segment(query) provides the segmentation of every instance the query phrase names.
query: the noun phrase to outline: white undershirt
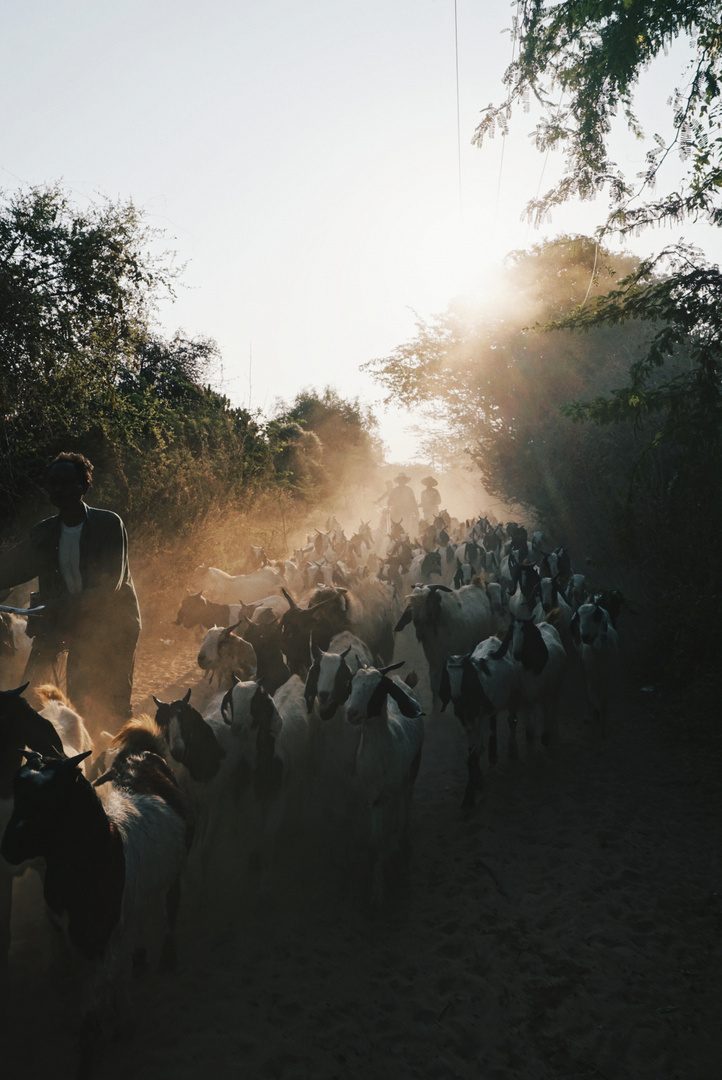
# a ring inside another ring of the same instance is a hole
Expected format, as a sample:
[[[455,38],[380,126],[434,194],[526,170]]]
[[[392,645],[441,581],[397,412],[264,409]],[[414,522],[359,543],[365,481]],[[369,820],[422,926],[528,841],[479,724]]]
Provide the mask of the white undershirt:
[[[83,584],[79,566],[80,544],[80,538],[83,527],[83,522],[76,526],[70,528],[61,522],[59,549],[59,567],[68,590],[72,595],[82,592]]]

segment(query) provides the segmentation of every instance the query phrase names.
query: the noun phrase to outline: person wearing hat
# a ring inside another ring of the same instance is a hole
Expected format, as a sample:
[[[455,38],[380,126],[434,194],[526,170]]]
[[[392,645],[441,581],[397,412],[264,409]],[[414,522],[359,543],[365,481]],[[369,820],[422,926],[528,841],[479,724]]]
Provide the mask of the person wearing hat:
[[[420,482],[425,486],[420,497],[420,501],[422,516],[427,523],[432,524],[438,514],[441,503],[441,497],[437,489],[438,481],[429,475]]]
[[[403,473],[394,478],[395,487],[390,491],[388,501],[389,516],[392,522],[402,522],[405,530],[412,538],[416,537],[418,531],[419,515],[419,509],[412,489],[408,486],[411,478]]]

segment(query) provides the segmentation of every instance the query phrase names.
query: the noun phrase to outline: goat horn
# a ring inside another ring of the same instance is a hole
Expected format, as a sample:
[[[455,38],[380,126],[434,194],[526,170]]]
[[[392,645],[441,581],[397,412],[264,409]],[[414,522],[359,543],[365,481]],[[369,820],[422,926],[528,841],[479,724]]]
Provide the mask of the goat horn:
[[[68,759],[64,763],[65,767],[69,769],[77,766],[85,759],[90,756],[93,752],[92,750],[88,750]]]
[[[381,674],[385,675],[389,672],[398,669],[406,663],[405,659],[398,662],[378,669]]]

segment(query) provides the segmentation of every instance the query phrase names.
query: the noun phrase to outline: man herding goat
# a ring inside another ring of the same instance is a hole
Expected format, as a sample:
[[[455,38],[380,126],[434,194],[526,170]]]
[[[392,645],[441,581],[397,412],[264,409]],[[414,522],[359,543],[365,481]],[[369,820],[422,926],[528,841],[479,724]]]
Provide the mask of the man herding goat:
[[[93,466],[81,453],[60,453],[46,469],[47,496],[59,512],[35,525],[26,539],[0,557],[0,590],[39,578],[38,603],[44,605],[44,612],[30,620],[33,646],[26,673],[33,686],[47,681],[59,654],[67,649],[67,693],[93,735],[105,728],[115,732],[131,715],[130,702],[135,651],[141,623],[138,603],[128,563],[128,539],[122,519],[113,512],[87,506],[84,498],[91,486]]]

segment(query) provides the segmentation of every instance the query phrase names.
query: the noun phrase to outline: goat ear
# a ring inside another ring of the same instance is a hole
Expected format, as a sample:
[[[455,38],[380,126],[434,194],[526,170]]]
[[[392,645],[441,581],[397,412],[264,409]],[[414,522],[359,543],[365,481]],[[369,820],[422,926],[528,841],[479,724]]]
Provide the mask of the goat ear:
[[[232,697],[232,693],[235,686],[240,681],[234,673],[232,676],[233,681],[231,686],[226,692],[221,705],[221,715],[226,724],[230,725],[232,721],[233,716]],[[227,709],[230,708],[230,718],[227,714]]]
[[[317,693],[318,681],[320,670],[318,662],[314,662],[309,670],[304,687],[304,697],[309,715],[313,707],[313,703]]]
[[[160,708],[165,704],[153,695],[152,694],[152,699],[154,702],[157,708]]]
[[[513,618],[503,640],[499,648],[489,655],[491,659],[498,660],[502,659],[507,653],[513,633],[514,623]]]
[[[451,698],[451,691],[450,680],[446,664],[442,671],[438,692],[441,703],[441,712],[444,711]]]
[[[393,632],[399,632],[405,628],[412,620],[412,612],[410,606],[407,606],[396,625]]]
[[[295,601],[289,593],[282,587],[281,591],[283,595],[287,601],[291,610],[298,610],[298,606]]]
[[[524,636],[525,642],[529,641],[529,647],[532,660],[531,664],[531,668],[534,674],[539,675],[547,663],[549,656],[549,651],[542,635],[535,624],[528,622],[528,629]]]
[[[389,696],[393,698],[403,715],[408,718],[416,718],[424,714],[419,703],[413,696],[407,693],[396,683],[391,680],[387,679],[388,684],[387,691]]]
[[[191,695],[191,688],[189,688],[186,694],[182,700],[182,703],[187,705],[189,703]]]

